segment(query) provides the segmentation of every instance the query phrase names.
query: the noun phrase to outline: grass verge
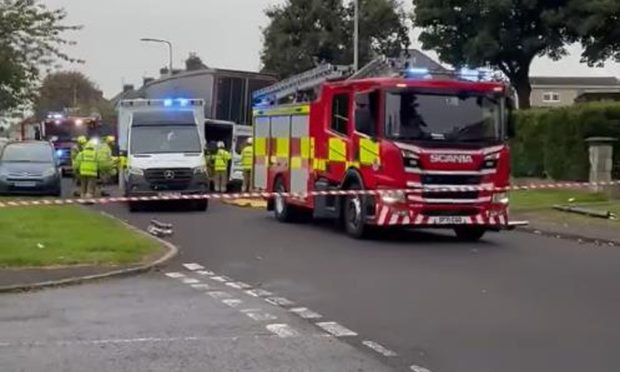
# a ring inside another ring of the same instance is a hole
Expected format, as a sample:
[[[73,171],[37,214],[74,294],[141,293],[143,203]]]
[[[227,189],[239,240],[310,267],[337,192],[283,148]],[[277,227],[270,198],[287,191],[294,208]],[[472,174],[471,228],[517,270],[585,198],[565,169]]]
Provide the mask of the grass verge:
[[[589,193],[580,191],[568,190],[563,189],[561,190],[539,190],[517,191],[511,193],[511,210],[518,212],[525,211],[531,211],[551,209],[553,205],[570,203],[580,205],[612,203],[606,195],[602,193]]]
[[[0,211],[0,268],[68,266],[77,265],[122,265],[141,262],[146,258],[158,252],[161,248],[158,243],[129,229],[121,223],[95,212],[79,206],[50,206],[48,207],[29,207],[7,208]]]

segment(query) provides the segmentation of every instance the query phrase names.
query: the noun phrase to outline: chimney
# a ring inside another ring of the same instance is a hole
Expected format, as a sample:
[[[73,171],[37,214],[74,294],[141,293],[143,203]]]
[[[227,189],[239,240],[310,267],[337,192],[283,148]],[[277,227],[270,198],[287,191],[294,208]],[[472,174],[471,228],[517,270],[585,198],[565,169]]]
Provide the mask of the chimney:
[[[131,84],[126,84],[124,85],[123,86],[123,93],[126,93],[134,90],[134,86]]]
[[[143,85],[145,86],[150,83],[156,80],[154,79],[156,78],[150,77],[144,77],[143,80]]]

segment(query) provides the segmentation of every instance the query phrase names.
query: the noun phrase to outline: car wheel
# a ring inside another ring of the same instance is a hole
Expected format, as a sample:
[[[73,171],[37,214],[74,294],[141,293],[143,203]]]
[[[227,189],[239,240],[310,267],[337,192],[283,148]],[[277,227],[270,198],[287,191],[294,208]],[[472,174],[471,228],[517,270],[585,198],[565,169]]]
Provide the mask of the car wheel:
[[[480,240],[485,235],[486,231],[484,228],[476,227],[458,227],[454,229],[458,240],[466,242],[476,242]]]

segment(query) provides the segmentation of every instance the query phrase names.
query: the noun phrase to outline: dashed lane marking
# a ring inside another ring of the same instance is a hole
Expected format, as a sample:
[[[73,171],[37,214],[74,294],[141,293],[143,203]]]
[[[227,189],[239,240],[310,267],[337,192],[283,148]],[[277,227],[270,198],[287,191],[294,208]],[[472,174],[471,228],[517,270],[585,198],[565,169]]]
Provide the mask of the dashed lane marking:
[[[384,356],[387,357],[393,357],[398,355],[394,351],[390,350],[379,344],[373,341],[366,340],[361,343],[364,345]]]
[[[283,297],[271,297],[264,299],[269,303],[278,306],[292,306],[296,304],[292,301]]]
[[[182,266],[191,271],[203,270],[205,267],[199,264],[195,263],[186,263],[182,264]]]
[[[284,338],[295,337],[299,335],[299,333],[288,325],[289,324],[268,324],[270,325],[266,325],[266,329],[280,337]]]
[[[272,321],[278,318],[276,316],[258,309],[246,309],[241,311],[242,312],[252,319],[256,321]]]
[[[315,324],[334,336],[338,337],[357,336],[357,333],[343,326],[336,322],[320,322]]]
[[[181,273],[175,272],[169,272],[164,274],[170,278],[176,279],[185,277],[185,275]]]
[[[414,372],[431,372],[431,371],[423,367],[417,366],[418,365],[413,365],[409,368]]]
[[[263,289],[251,289],[253,290],[249,290],[245,291],[245,293],[251,296],[256,297],[266,297],[271,296],[274,294],[273,293]]]
[[[227,282],[226,285],[233,288],[241,290],[250,288],[253,287],[248,284],[241,282]]]
[[[200,283],[200,281],[196,279],[190,278],[185,278],[181,281],[185,284],[196,284]]]
[[[307,319],[317,319],[323,317],[320,314],[308,309],[308,308],[302,307],[298,308],[294,308],[289,310],[302,318]]]
[[[239,299],[223,299],[222,302],[227,305],[231,307],[238,307],[243,301]]]
[[[211,271],[205,270],[199,270],[195,272],[197,273],[195,274],[206,276],[211,276],[215,275],[215,273]]]
[[[212,276],[211,278],[212,280],[224,283],[230,281],[230,278],[229,278],[225,276]]]
[[[207,292],[207,294],[213,298],[220,300],[226,299],[230,299],[233,297],[229,293],[221,291],[214,291],[210,292]]]
[[[211,287],[207,284],[202,283],[200,284],[192,284],[191,287],[198,290],[209,290],[210,288]]]

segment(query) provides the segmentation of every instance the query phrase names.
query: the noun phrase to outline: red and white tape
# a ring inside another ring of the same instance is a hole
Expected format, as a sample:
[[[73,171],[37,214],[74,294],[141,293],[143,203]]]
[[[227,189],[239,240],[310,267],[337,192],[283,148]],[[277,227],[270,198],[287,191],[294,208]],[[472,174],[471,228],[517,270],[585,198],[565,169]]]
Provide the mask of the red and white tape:
[[[401,189],[355,190],[313,191],[299,193],[283,192],[279,193],[273,192],[261,192],[218,194],[172,195],[166,195],[135,197],[111,197],[86,199],[82,198],[13,200],[0,201],[0,208],[27,206],[44,206],[105,204],[116,203],[166,201],[185,200],[217,200],[254,199],[266,199],[278,196],[296,198],[305,198],[309,196],[344,196],[357,195],[382,196],[397,193],[413,194],[426,193],[467,192],[477,191],[498,192],[537,190],[566,188],[570,189],[598,187],[620,186],[620,181],[610,181],[606,182],[571,182],[536,184],[504,187],[468,186],[425,187]]]

